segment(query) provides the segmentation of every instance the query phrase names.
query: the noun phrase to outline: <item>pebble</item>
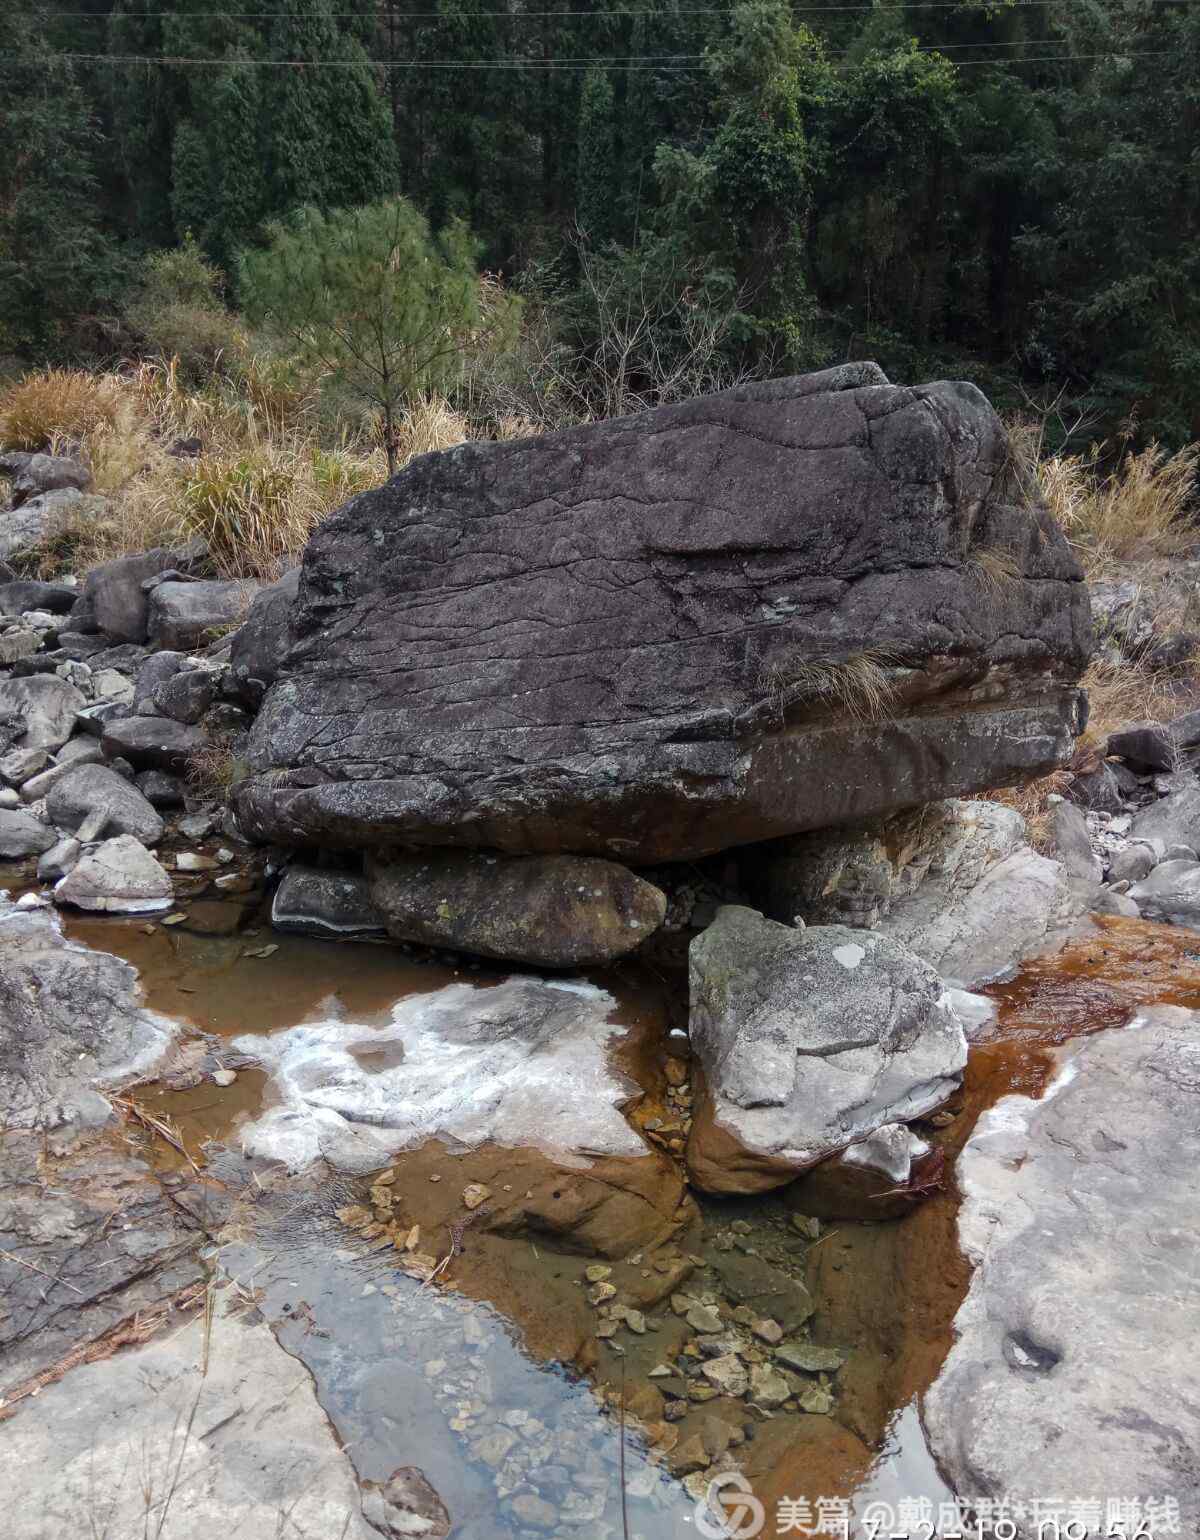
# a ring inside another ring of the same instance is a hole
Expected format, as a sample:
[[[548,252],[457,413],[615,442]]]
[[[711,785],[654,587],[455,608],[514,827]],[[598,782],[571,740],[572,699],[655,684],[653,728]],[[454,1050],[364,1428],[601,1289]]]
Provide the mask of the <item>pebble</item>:
[[[491,1190],[482,1184],[472,1183],[463,1190],[462,1197],[463,1203],[467,1209],[473,1211],[478,1208],[491,1197]]]
[[[598,1283],[610,1278],[613,1270],[610,1266],[596,1264],[586,1267],[584,1276],[589,1284]]]
[[[237,1076],[236,1072],[232,1070],[224,1068],[218,1068],[212,1072],[212,1079],[215,1084],[221,1087],[227,1087],[235,1083]]]
[[[716,1309],[693,1302],[686,1312],[685,1318],[690,1326],[699,1333],[710,1333],[719,1332],[722,1328],[723,1323],[719,1313]]]

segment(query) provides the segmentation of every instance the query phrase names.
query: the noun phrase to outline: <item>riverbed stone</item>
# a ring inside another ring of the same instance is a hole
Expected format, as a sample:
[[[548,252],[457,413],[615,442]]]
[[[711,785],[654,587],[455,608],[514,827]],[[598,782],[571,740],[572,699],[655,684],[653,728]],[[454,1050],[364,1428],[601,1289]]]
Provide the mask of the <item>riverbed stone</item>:
[[[920,1176],[923,1162],[931,1155],[931,1144],[903,1124],[888,1124],[807,1172],[786,1188],[785,1201],[802,1213],[824,1219],[882,1220],[899,1217],[917,1205],[923,1195],[913,1189]]]
[[[404,940],[549,967],[570,967],[610,961],[634,950],[658,928],[667,912],[664,892],[617,863],[594,857],[563,855],[515,857],[488,852],[428,851],[367,861],[372,899],[392,936]]]
[[[1161,841],[1164,848],[1176,844],[1186,844],[1198,849],[1200,838],[1200,783],[1192,781],[1141,810],[1134,818],[1130,831],[1130,840]]]
[[[368,880],[358,873],[294,864],[288,868],[274,895],[271,916],[273,926],[279,930],[323,937],[382,936],[385,932],[384,916],[373,900]]]
[[[106,840],[87,852],[55,889],[55,902],[88,910],[112,913],[153,913],[172,907],[174,893],[170,877],[145,847],[132,835],[124,834]]]
[[[754,1192],[781,1185],[821,1160],[890,1123],[916,1117],[937,1107],[958,1087],[966,1060],[966,1038],[935,971],[901,944],[877,933],[836,925],[793,930],[742,906],[726,906],[690,947],[690,1036],[704,1074],[704,1094],[696,1109],[686,1154],[692,1182],[712,1192]]]
[[[90,468],[80,460],[66,456],[43,453],[32,453],[12,479],[10,491],[13,507],[17,507],[40,495],[65,489],[87,492],[92,489],[93,480]]]
[[[0,809],[0,859],[11,860],[45,852],[57,842],[56,832],[31,813],[16,810]]]
[[[849,364],[815,375],[761,382],[625,418],[511,443],[473,443],[419,459],[322,522],[307,544],[292,620],[294,642],[251,735],[252,776],[238,795],[239,821],[256,836],[290,845],[460,845],[527,853],[579,851],[637,864],[675,860],[1034,776],[1065,762],[1083,718],[1076,683],[1092,647],[1087,595],[1075,557],[1043,507],[1007,503],[1007,436],[980,392],[960,382],[898,388],[873,364]],[[1011,555],[1021,574],[983,602],[974,553],[981,547]],[[885,704],[875,713],[852,692],[877,685]],[[856,710],[836,705],[840,688],[850,688]]]
[[[1050,828],[1056,851],[1068,875],[1098,886],[1103,876],[1102,863],[1093,850],[1086,820],[1079,807],[1069,801],[1061,800],[1053,805],[1050,818]]]
[[[154,844],[163,836],[163,819],[139,789],[107,766],[99,764],[85,764],[72,768],[52,786],[47,799],[47,811],[52,822],[61,828],[76,831],[85,818],[99,810],[104,813],[103,830],[109,834],[133,836],[144,844]]]
[[[109,758],[123,757],[136,769],[157,769],[175,773],[186,773],[192,756],[210,741],[202,727],[179,723],[165,716],[116,716],[105,721],[103,726],[102,747]]]
[[[1107,876],[1110,883],[1124,882],[1135,883],[1146,877],[1158,862],[1155,852],[1147,844],[1134,841],[1115,852],[1110,863]]]
[[[392,1473],[386,1482],[362,1481],[362,1513],[367,1522],[384,1535],[396,1540],[443,1540],[451,1533],[452,1519],[440,1496],[416,1467],[401,1467]]]
[[[73,685],[53,675],[41,674],[22,678],[0,678],[0,719],[12,717],[17,725],[16,746],[53,752],[65,745],[74,728],[76,714],[88,704],[85,698]]]
[[[200,580],[184,583],[167,579],[153,586],[149,595],[147,617],[147,633],[150,639],[165,648],[186,651],[206,643],[242,619],[259,589],[259,583],[249,580]]]
[[[73,585],[29,579],[0,582],[0,614],[18,617],[32,611],[45,611],[57,616],[69,612],[78,596],[78,590]]]
[[[1200,1534],[1200,1247],[1196,1243],[1195,1171],[1200,1160],[1200,1016],[1173,1006],[1143,1011],[1132,1030],[1107,1030],[1082,1040],[1065,1072],[1040,1101],[1008,1096],[982,1117],[959,1159],[956,1174],[964,1197],[958,1221],[960,1243],[974,1268],[967,1296],[955,1320],[955,1342],[922,1407],[932,1454],[954,1488],[966,1497],[1009,1499],[1020,1540],[1033,1540],[1038,1526],[1017,1504],[1062,1493],[1103,1504],[1115,1495],[1179,1502],[1179,1535]]]
[[[1200,928],[1200,863],[1193,859],[1172,859],[1157,864],[1152,871],[1129,889],[1128,900],[1133,902],[1144,917],[1194,929]]]
[[[938,850],[917,889],[897,900],[880,926],[883,933],[902,943],[935,968],[949,984],[970,990],[1007,972],[1019,961],[1046,949],[1086,914],[1089,894],[1078,892],[1061,863],[1037,852],[1028,845],[1024,820],[1015,810],[989,801],[961,801],[948,804],[949,812]]]
[[[69,1120],[104,1121],[109,1115],[108,1105],[94,1090],[95,1083],[110,1084],[148,1069],[170,1048],[178,1025],[144,1008],[135,970],[121,959],[67,941],[56,915],[49,909],[22,910],[0,897],[0,1016],[5,1029],[0,1035],[0,1124],[10,1128],[52,1128]]]
[[[200,541],[181,548],[156,547],[148,551],[121,557],[93,568],[85,578],[79,599],[71,613],[72,624],[82,632],[99,631],[117,641],[140,643],[146,641],[149,600],[144,584],[170,569],[188,570],[195,563],[203,560],[204,548]]]

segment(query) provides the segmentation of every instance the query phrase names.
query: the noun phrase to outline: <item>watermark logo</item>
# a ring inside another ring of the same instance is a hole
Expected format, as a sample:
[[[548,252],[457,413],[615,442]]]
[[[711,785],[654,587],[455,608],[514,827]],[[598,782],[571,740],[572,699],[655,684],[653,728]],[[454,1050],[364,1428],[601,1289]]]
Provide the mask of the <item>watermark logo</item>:
[[[762,1502],[754,1496],[749,1480],[739,1471],[729,1471],[715,1477],[709,1484],[704,1495],[697,1504],[695,1520],[697,1532],[707,1540],[750,1540],[761,1533],[765,1524],[765,1511]]]

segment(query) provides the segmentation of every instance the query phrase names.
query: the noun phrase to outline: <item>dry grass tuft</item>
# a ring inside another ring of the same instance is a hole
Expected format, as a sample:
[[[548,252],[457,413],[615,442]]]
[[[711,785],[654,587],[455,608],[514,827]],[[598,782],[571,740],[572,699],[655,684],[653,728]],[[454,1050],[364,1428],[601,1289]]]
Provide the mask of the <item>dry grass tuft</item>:
[[[449,449],[467,441],[470,435],[468,421],[464,415],[456,411],[441,397],[424,397],[403,415],[396,428],[396,448],[400,467],[419,455]]]
[[[1041,431],[1028,423],[1009,427],[1011,459],[1017,484],[1040,495],[1078,550],[1091,580],[1110,575],[1114,566],[1131,561],[1173,557],[1193,552],[1200,546],[1200,530],[1194,516],[1199,510],[1197,479],[1200,468],[1200,444],[1192,444],[1171,455],[1155,441],[1139,453],[1125,454],[1111,472],[1100,469],[1108,455],[1107,446],[1094,447],[1086,455],[1044,456]]]
[[[245,766],[234,755],[229,737],[214,737],[211,741],[193,752],[189,758],[187,770],[187,780],[192,790],[198,797],[223,805],[227,804],[234,788],[245,776]]]
[[[835,705],[856,721],[874,720],[884,715],[894,696],[895,686],[889,671],[897,662],[895,655],[882,647],[853,654],[843,660],[816,660],[797,657],[779,659],[763,668],[762,685],[780,711],[805,700],[813,700]]]
[[[32,372],[0,394],[0,444],[3,448],[40,453],[63,441],[81,442],[103,425],[114,429],[121,412],[121,392],[112,376],[97,376],[82,370],[51,369]]]
[[[978,547],[971,552],[964,566],[989,597],[1000,598],[1014,582],[1019,581],[1023,574],[1020,563],[1012,552],[996,547]]]

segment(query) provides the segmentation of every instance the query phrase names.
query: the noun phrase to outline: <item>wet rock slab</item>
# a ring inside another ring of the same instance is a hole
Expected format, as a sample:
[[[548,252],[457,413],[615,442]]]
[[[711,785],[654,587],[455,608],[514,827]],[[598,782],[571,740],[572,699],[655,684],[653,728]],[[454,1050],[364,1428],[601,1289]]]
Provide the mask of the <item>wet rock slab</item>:
[[[933,1453],[956,1489],[965,1497],[1048,1497],[1175,1499],[1182,1514],[1177,1533],[1200,1534],[1200,1233],[1195,1198],[1195,1172],[1200,1161],[1200,1016],[1174,1006],[1148,1010],[1130,1029],[1106,1031],[1084,1041],[1043,1101],[1007,1097],[983,1116],[959,1160],[960,1239],[976,1270],[956,1323],[957,1341],[924,1403]],[[1017,1521],[1021,1540],[1037,1533],[1029,1517]]]

